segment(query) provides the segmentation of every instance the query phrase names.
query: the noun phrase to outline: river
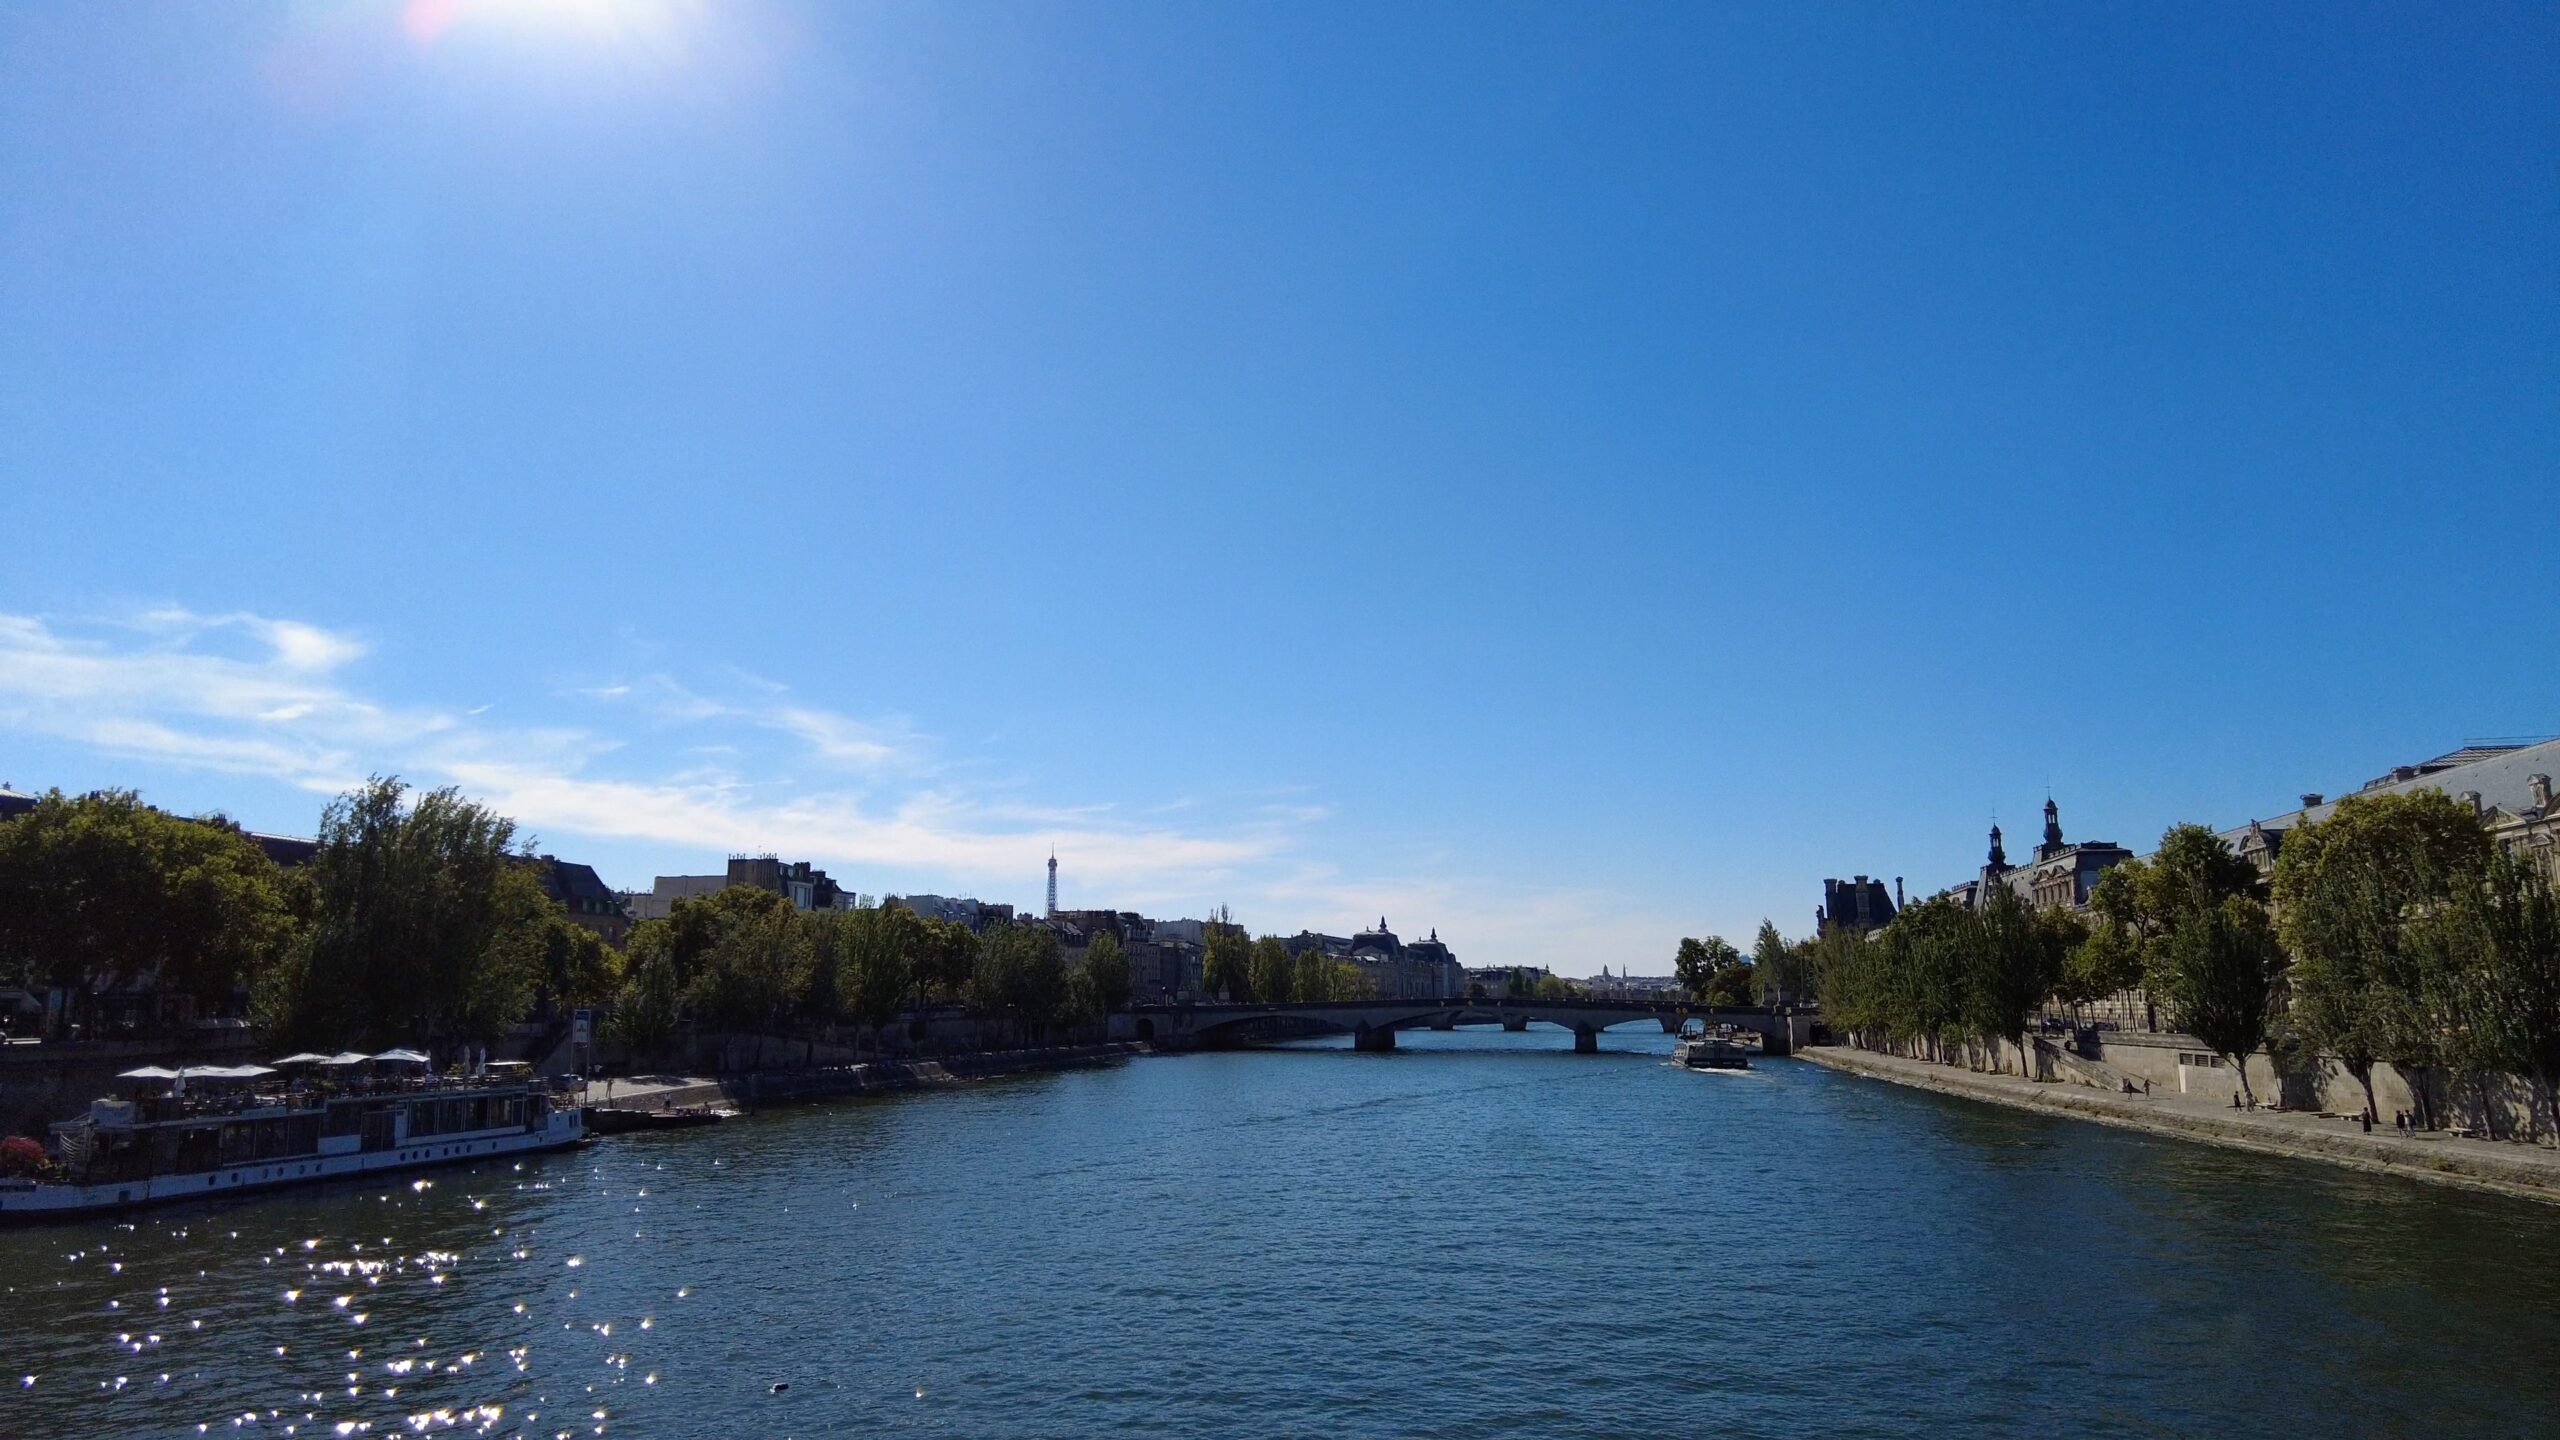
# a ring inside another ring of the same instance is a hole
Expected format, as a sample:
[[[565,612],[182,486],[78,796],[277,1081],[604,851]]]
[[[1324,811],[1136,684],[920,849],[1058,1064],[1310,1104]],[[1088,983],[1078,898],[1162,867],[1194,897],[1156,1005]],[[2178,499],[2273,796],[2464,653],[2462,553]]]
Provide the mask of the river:
[[[785,1111],[525,1161],[108,1222],[0,1232],[0,1435],[59,1437],[443,1433],[657,1436],[1668,1436],[1683,1435],[2560,1433],[2560,1208],[2190,1144],[1938,1097],[1773,1059],[1744,1074],[1689,1073],[1667,1065],[1668,1037],[1614,1031],[1598,1057],[1545,1030],[1406,1035],[1392,1055],[1321,1044],[1188,1056]]]

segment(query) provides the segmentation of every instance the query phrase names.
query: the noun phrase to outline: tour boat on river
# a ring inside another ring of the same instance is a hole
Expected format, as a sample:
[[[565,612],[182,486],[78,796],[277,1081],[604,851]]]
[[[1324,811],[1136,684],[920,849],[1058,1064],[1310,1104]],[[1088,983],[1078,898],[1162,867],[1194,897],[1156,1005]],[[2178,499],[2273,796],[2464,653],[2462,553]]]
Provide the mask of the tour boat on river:
[[[130,1091],[166,1090],[95,1101],[86,1116],[53,1125],[53,1153],[41,1176],[0,1178],[0,1222],[68,1217],[428,1166],[550,1150],[576,1144],[585,1134],[580,1107],[521,1064],[487,1063],[438,1077],[418,1051],[395,1050],[378,1055],[294,1056],[269,1066],[149,1068],[126,1073]]]
[[[1700,1031],[1684,1032],[1675,1045],[1674,1057],[1683,1066],[1695,1069],[1749,1069],[1748,1050],[1734,1039]]]

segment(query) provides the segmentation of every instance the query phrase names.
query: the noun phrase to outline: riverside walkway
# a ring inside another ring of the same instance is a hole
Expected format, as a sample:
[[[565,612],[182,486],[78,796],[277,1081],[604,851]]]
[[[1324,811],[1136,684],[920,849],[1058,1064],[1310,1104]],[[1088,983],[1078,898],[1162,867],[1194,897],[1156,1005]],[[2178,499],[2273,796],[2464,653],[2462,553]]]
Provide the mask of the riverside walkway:
[[[2537,1144],[2462,1138],[2438,1130],[2406,1136],[2384,1127],[2367,1134],[2353,1118],[2325,1118],[2313,1111],[2236,1110],[2199,1098],[2166,1093],[2122,1095],[2067,1081],[2031,1081],[2010,1073],[1993,1073],[1839,1046],[1820,1046],[1798,1051],[1799,1058],[1836,1070],[1951,1095],[2248,1150],[2314,1160],[2560,1203],[2560,1151]]]

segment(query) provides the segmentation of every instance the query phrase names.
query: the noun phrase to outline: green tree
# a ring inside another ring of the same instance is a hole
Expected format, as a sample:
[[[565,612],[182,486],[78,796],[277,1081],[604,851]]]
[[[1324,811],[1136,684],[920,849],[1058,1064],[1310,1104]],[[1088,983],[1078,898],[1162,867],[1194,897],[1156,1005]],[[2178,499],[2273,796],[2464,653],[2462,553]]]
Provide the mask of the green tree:
[[[2147,989],[2167,1009],[2172,1026],[2196,1036],[2235,1064],[2244,1096],[2254,1101],[2245,1058],[2265,1044],[2287,958],[2261,898],[2264,887],[2257,871],[2211,831],[2192,823],[2170,827],[2152,858],[2122,863],[2106,872],[2091,894],[2106,946],[2129,946],[2140,956]]]
[[[1706,1004],[1720,1009],[1754,1005],[1758,988],[1757,967],[1748,960],[1737,960],[1715,972],[1699,999]]]
[[[844,955],[844,1013],[858,1024],[872,1030],[876,1042],[885,1038],[886,1030],[904,1008],[914,990],[919,957],[930,953],[939,942],[912,912],[894,907],[845,912],[849,942]]]
[[[2370,1078],[2375,1061],[2387,1058],[2419,1067],[2433,1059],[2444,1032],[2425,1000],[2423,965],[2408,943],[2410,927],[2477,882],[2489,864],[2491,845],[2475,814],[2440,792],[2424,790],[2399,795],[2346,797],[2324,821],[2298,827],[2284,838],[2272,884],[2281,938],[2296,959],[2289,978],[2291,1024],[2310,1043],[2335,1055],[2365,1090],[2368,1112],[2379,1113]]]
[[[1041,925],[998,924],[985,932],[977,976],[972,987],[972,1000],[979,1008],[1010,1026],[1019,1039],[1043,1032],[1061,1017],[1069,978],[1055,933]]]
[[[1704,1003],[1718,975],[1740,962],[1741,957],[1737,948],[1721,937],[1710,935],[1704,939],[1684,938],[1678,946],[1674,963],[1675,977],[1692,1000]]]
[[[851,956],[857,912],[828,909],[815,909],[796,913],[795,920],[802,933],[805,961],[801,983],[790,1009],[807,1031],[806,1061],[813,1062],[818,1032],[849,1017],[848,987],[853,983]]]
[[[540,957],[539,998],[556,1009],[607,1005],[621,988],[623,959],[596,931],[578,923],[556,905],[539,922],[537,940]]]
[[[1338,1000],[1367,1000],[1377,998],[1378,988],[1375,981],[1358,965],[1346,960],[1331,961],[1330,998]]]
[[[1293,998],[1294,962],[1282,940],[1275,936],[1264,936],[1254,941],[1249,952],[1248,965],[1249,984],[1253,998],[1260,1003],[1285,1004]]]
[[[107,791],[72,800],[51,790],[26,814],[0,827],[0,983],[62,986],[75,992],[82,1006],[96,990],[130,987],[147,976],[164,989],[218,1006],[289,950],[301,929],[302,888],[278,871],[251,840],[226,823],[185,820],[144,806],[132,791]]]
[[[747,923],[771,921],[774,916],[794,913],[787,897],[750,885],[731,885],[708,895],[678,899],[667,916],[672,942],[672,957],[680,984],[689,987],[708,954],[732,928]]]
[[[2214,832],[2196,824],[2179,824],[2164,832],[2159,848],[2150,859],[2125,862],[2109,869],[2092,890],[2091,906],[2103,922],[2117,926],[2145,945],[2163,935],[2184,917],[2218,907],[2227,897],[2263,898],[2264,887],[2254,866],[2238,858]]]
[[[2266,1043],[2276,983],[2286,959],[2264,905],[2248,896],[2231,895],[2217,905],[2192,909],[2169,920],[2151,949],[2147,978],[2150,989],[2164,1002],[2175,1028],[2196,1036],[2233,1064],[2244,1096],[2254,1105],[2254,1092],[2247,1075],[2246,1059]]]
[[[681,1018],[682,996],[673,961],[671,929],[665,920],[655,919],[637,924],[626,939],[622,980],[606,1025],[606,1035],[636,1055],[652,1058],[662,1052],[673,1038]]]
[[[1093,936],[1086,949],[1083,967],[1093,987],[1096,1002],[1104,1014],[1124,1010],[1128,1005],[1132,987],[1132,975],[1128,957],[1118,938],[1108,930]]]
[[[410,1043],[428,1045],[493,1040],[526,1015],[542,979],[548,920],[559,912],[514,844],[514,823],[446,788],[415,797],[397,779],[378,777],[333,802],[323,814],[317,848],[305,870],[311,886],[312,923],[302,942],[266,972],[257,991],[258,1012],[281,1044]]]
[[[1777,1004],[1801,998],[1803,979],[1796,950],[1782,936],[1773,923],[1764,918],[1756,936],[1752,958],[1755,983],[1764,1003]]]
[[[1573,999],[1576,992],[1572,983],[1559,976],[1548,974],[1540,977],[1535,992],[1538,999],[1552,1001]]]
[[[1337,975],[1336,962],[1320,950],[1311,947],[1296,958],[1292,982],[1292,993],[1301,1002],[1317,1002],[1348,998],[1337,993]]]
[[[1883,933],[1883,997],[1884,1032],[1891,1041],[1924,1051],[1929,1058],[1941,1058],[1949,1040],[1962,1032],[1965,971],[1975,941],[1976,917],[1969,908],[1941,895],[1907,907]]]
[[[724,926],[702,958],[686,991],[687,1001],[702,1023],[731,1037],[761,1038],[781,1031],[801,996],[806,993],[809,944],[796,913],[787,903]]]
[[[1060,1020],[1071,1032],[1088,1031],[1103,1021],[1105,1012],[1099,990],[1088,966],[1078,965],[1069,967],[1060,1006]]]
[[[2019,1052],[2022,1076],[2036,1074],[2026,1035],[2029,1020],[2060,979],[2060,935],[2039,923],[2038,917],[2007,885],[1993,887],[1983,907],[1975,916],[1962,951],[1965,963],[1960,1004],[1966,1028],[1995,1050],[2000,1041],[2011,1042]]]
[[[1209,996],[1243,1002],[1255,999],[1251,971],[1251,944],[1242,928],[1229,922],[1211,920],[1204,926],[1203,988]]]
[[[2082,937],[2067,951],[2056,988],[2056,998],[2077,1013],[2089,1005],[2140,985],[2142,976],[2141,949],[2130,932],[2119,926],[2090,927],[2071,916]]]
[[[918,957],[916,980],[921,993],[932,999],[954,1001],[964,998],[970,990],[981,956],[981,943],[977,934],[961,923],[936,918],[921,920],[923,939]]]
[[[2528,1079],[2535,1100],[2560,1135],[2560,903],[2547,876],[2528,863],[2494,852],[2478,875],[2457,882],[2441,904],[2412,921],[2406,943],[2420,973],[2423,1009],[2438,1032],[2440,1052],[2447,1065],[2480,1084],[2483,1117],[2496,1131],[2498,1110],[2486,1093],[2486,1078],[2510,1074]]]
[[[1017,927],[1029,946],[1020,972],[1023,986],[1021,1008],[1046,1040],[1048,1028],[1066,1017],[1070,974],[1057,935],[1045,927]]]
[[[1837,926],[1806,943],[1805,960],[1810,983],[1821,999],[1827,1021],[1838,1031],[1859,1044],[1859,1037],[1876,1029],[1880,1019],[1875,1005],[1881,987],[1876,979],[1881,951],[1874,934],[1848,926]]]

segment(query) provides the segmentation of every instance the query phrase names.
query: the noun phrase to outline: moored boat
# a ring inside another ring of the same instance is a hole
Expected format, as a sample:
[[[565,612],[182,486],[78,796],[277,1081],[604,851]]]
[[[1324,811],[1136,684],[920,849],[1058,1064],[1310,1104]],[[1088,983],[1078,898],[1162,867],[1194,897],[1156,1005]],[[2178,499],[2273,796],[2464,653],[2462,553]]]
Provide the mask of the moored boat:
[[[80,1216],[141,1206],[561,1148],[586,1134],[579,1108],[556,1097],[550,1084],[513,1067],[434,1076],[416,1051],[391,1051],[382,1055],[292,1056],[307,1073],[289,1079],[267,1066],[205,1067],[127,1072],[133,1090],[168,1089],[95,1101],[87,1115],[52,1126],[52,1149],[39,1174],[0,1178],[0,1222]]]
[[[734,1109],[701,1105],[651,1109],[606,1107],[587,1107],[583,1113],[589,1132],[599,1136],[691,1128],[714,1124],[737,1114]]]

